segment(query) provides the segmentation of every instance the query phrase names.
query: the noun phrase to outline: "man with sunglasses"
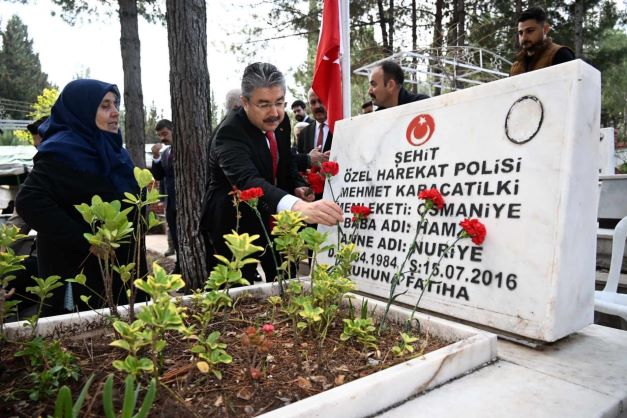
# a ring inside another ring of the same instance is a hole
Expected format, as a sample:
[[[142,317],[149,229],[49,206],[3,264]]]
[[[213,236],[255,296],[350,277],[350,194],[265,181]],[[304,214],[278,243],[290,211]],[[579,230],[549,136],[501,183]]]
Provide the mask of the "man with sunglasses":
[[[258,209],[265,227],[269,230],[271,225],[271,216],[285,209],[301,211],[309,223],[335,224],[343,219],[342,211],[334,202],[322,200],[313,202],[314,197],[298,174],[290,150],[290,133],[289,120],[285,116],[285,79],[275,66],[265,63],[253,63],[246,68],[242,80],[242,108],[229,114],[219,128],[210,146],[207,189],[203,201],[201,229],[206,232],[216,253],[231,258],[231,252],[225,245],[223,236],[236,229],[236,209],[229,194],[235,186],[239,191],[259,186],[263,191],[263,197],[259,198]],[[239,206],[240,216],[238,233],[258,234],[260,238],[254,243],[263,247],[268,246],[261,224],[256,215],[245,203]],[[259,258],[268,281],[273,281],[277,274],[271,252],[267,251],[252,255]],[[247,265],[242,271],[245,278],[252,282],[256,278],[255,265]],[[214,264],[212,251],[209,251],[209,265]]]

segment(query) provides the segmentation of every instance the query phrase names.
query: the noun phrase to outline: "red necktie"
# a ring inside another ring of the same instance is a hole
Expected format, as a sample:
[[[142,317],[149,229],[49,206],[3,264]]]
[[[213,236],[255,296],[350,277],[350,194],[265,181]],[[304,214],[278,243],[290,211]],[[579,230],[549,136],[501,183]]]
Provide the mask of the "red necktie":
[[[272,160],[273,172],[274,181],[276,182],[278,163],[278,148],[276,139],[273,131],[267,131],[266,136],[269,142],[269,147]]]
[[[319,133],[316,145],[321,151],[322,149],[322,148],[324,140],[324,123],[322,123],[321,125],[320,123]]]

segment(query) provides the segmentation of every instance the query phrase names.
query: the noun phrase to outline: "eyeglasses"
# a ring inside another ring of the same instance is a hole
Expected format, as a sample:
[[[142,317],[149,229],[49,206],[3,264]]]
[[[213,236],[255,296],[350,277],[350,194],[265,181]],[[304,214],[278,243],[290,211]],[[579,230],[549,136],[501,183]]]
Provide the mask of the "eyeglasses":
[[[276,107],[278,109],[282,110],[286,107],[286,102],[282,100],[274,103],[270,103],[266,102],[259,104],[257,104],[250,102],[252,104],[256,107],[263,111],[269,111],[272,107]]]

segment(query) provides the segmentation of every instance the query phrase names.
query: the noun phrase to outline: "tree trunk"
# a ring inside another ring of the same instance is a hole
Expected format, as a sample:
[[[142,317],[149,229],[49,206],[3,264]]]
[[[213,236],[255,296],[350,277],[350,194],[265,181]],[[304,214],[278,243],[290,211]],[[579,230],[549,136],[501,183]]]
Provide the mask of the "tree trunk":
[[[411,5],[411,21],[412,43],[412,51],[417,51],[417,9],[416,0],[412,0]],[[417,79],[417,73],[413,71],[412,76],[415,83],[413,84],[412,91],[416,94],[418,90]],[[415,69],[417,65],[417,58],[414,57],[412,61]]]
[[[574,42],[575,54],[576,58],[581,58],[583,55],[583,30],[584,8],[584,0],[576,0],[574,4]]]
[[[435,14],[434,25],[433,39],[432,46],[436,52],[435,53],[436,58],[440,58],[442,51],[443,39],[442,22],[443,18],[443,14],[444,0],[436,0],[435,4],[436,8]],[[435,86],[433,90],[433,95],[437,96],[441,94],[441,88]],[[434,74],[438,74],[442,71],[436,66],[431,68]],[[433,82],[439,84],[441,83],[441,79],[435,76]]]
[[[450,4],[451,8],[450,19],[447,30],[447,46],[449,47],[458,45],[457,44],[458,31],[457,33],[458,26],[458,16],[457,12],[458,8],[458,0],[453,0]]]
[[[394,49],[394,29],[395,17],[394,12],[395,14],[394,5],[394,0],[389,0],[388,21],[389,28],[388,33],[389,31],[389,47],[390,53],[393,53]]]
[[[378,12],[379,12],[380,24],[382,35],[383,49],[385,53],[391,53],[391,49],[390,49],[388,36],[386,23],[387,21],[383,6],[383,0],[377,0]]]
[[[465,19],[466,15],[465,8],[465,0],[458,0],[457,9],[458,30],[457,43],[458,46],[465,46]]]
[[[411,22],[412,44],[412,51],[416,51],[417,49],[417,9],[416,0],[412,0],[411,5]]]
[[[118,0],[121,32],[120,44],[124,77],[125,136],[126,147],[135,165],[141,167],[145,167],[144,108],[141,78],[140,47],[140,41],[138,31],[138,14],[136,0]]]
[[[513,23],[514,43],[513,41],[514,46],[514,50],[516,50],[520,48],[518,37],[518,19],[522,13],[523,9],[523,7],[522,0],[516,0],[515,3],[515,16],[514,14],[512,25]]]
[[[203,286],[208,275],[204,240],[199,231],[200,211],[199,196],[203,196],[206,180],[206,154],[207,142],[210,137],[210,83],[207,62],[206,4],[204,0],[166,0],[166,13],[170,68],[170,86],[172,117],[174,128],[173,152],[176,183],[177,227],[178,231],[180,263],[183,276],[189,289],[195,289]]]

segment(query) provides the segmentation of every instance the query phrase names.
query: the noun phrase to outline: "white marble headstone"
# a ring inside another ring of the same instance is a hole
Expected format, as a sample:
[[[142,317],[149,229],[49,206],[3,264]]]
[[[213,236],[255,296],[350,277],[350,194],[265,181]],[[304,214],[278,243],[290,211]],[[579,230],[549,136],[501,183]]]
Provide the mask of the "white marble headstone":
[[[432,283],[425,292],[419,307],[536,340],[554,341],[592,323],[593,312],[600,108],[600,74],[590,66],[579,60],[336,123],[331,159],[340,163],[340,174],[332,180],[333,191],[349,219],[352,204],[370,205],[374,214],[360,226],[358,242],[364,254],[353,266],[353,277],[362,291],[387,298],[392,277],[404,258],[416,230],[420,202],[417,197],[419,188],[436,186],[443,192],[446,208],[431,217],[428,228],[419,235],[420,247],[405,266],[406,275],[396,291],[405,293],[398,301],[413,305],[440,252],[455,239],[463,218],[479,218],[488,230],[484,244],[476,247],[468,238],[459,242],[452,254],[444,256]],[[320,228],[330,231],[332,243],[336,241],[336,228]],[[325,254],[322,261],[333,263],[333,254]],[[328,185],[323,196],[332,198]]]
[[[599,155],[600,156],[599,163],[599,175],[614,175],[616,166],[614,132],[614,128],[603,128],[600,130]]]

